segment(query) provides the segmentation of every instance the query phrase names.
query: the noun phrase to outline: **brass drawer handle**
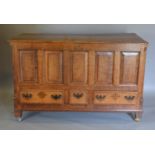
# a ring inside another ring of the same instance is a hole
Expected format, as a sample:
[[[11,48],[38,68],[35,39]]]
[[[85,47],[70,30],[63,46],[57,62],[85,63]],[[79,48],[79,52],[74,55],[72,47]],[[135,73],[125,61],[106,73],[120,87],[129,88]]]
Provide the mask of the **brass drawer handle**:
[[[135,96],[125,96],[125,99],[130,101],[133,100],[134,100]]]
[[[51,99],[52,98],[56,100],[61,99],[62,95],[51,95]]]
[[[99,100],[103,100],[107,97],[104,95],[96,95],[96,99]]]
[[[82,97],[83,95],[83,93],[73,93],[73,96],[77,98],[78,99]]]
[[[27,99],[31,99],[32,98],[32,94],[30,93],[23,93],[22,96]]]

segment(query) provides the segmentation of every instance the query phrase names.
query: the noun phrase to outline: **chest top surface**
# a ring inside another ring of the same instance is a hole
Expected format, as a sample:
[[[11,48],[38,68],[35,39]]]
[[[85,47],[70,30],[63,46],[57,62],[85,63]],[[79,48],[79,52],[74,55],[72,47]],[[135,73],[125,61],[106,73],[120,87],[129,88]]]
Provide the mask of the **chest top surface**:
[[[148,44],[148,42],[139,37],[137,34],[133,33],[127,33],[111,34],[89,35],[76,35],[78,34],[69,35],[63,34],[65,35],[47,34],[39,34],[25,33],[11,39],[11,42],[46,42],[69,42],[86,43],[121,43],[137,43]]]

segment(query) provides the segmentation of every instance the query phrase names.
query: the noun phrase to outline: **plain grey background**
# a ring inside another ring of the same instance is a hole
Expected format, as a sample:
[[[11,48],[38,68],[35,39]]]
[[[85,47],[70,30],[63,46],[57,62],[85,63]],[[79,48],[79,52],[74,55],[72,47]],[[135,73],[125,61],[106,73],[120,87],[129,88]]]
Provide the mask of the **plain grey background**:
[[[82,25],[78,24],[74,25],[58,25],[54,24],[50,25],[14,25],[0,25],[0,129],[155,129],[155,120],[154,122],[155,114],[155,107],[154,103],[155,97],[155,85],[154,81],[155,77],[155,30],[155,25],[148,25],[120,24],[116,24],[110,25],[106,24],[102,25]],[[21,33],[43,33],[66,34],[92,34],[115,33],[136,33],[140,36],[145,40],[149,42],[149,46],[147,52],[146,69],[145,74],[144,97],[144,114],[143,118],[141,122],[137,124],[128,116],[124,114],[108,113],[56,113],[48,113],[44,112],[40,113],[24,113],[24,120],[21,124],[17,122],[13,116],[13,100],[12,102],[13,94],[12,80],[11,63],[11,49],[9,45],[8,40],[14,36],[15,36]]]

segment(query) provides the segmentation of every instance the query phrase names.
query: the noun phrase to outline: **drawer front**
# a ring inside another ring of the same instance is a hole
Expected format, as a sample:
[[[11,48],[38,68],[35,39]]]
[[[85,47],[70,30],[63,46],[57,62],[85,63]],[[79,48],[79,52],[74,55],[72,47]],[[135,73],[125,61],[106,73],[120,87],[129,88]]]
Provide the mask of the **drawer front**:
[[[138,104],[139,100],[139,98],[138,93],[134,92],[123,92],[118,95],[120,96],[117,100],[118,104],[130,104],[128,105]]]
[[[88,92],[83,90],[71,90],[70,92],[69,99],[69,103],[72,104],[88,104]]]
[[[129,105],[133,104],[137,104],[139,100],[138,93],[134,92],[109,92],[99,91],[95,91],[94,94],[94,104],[98,104],[100,105],[105,104],[103,105],[108,104],[116,104],[125,105],[129,104]]]
[[[34,103],[39,104],[64,104],[64,91],[41,91],[29,90],[27,91],[21,91],[20,96],[20,101],[21,103],[36,104]]]
[[[112,97],[113,93],[101,91],[95,91],[94,94],[94,104],[116,104],[116,99],[115,101]]]

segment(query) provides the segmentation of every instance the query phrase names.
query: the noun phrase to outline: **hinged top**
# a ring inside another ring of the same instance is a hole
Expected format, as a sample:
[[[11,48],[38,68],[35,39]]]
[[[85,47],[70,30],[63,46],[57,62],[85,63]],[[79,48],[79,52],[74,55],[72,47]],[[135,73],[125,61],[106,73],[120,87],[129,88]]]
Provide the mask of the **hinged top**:
[[[75,35],[77,34],[69,35],[64,35],[46,34],[34,34],[24,33],[26,34],[22,34],[10,40],[12,41],[10,42],[15,41],[23,41],[30,42],[28,41],[39,42],[43,42],[41,41],[48,42],[62,42],[66,41],[73,42],[90,43],[88,42],[95,43],[130,43],[142,43],[147,44],[148,42],[139,37],[137,34],[133,33],[128,33],[110,34],[92,35]]]

